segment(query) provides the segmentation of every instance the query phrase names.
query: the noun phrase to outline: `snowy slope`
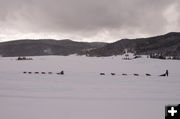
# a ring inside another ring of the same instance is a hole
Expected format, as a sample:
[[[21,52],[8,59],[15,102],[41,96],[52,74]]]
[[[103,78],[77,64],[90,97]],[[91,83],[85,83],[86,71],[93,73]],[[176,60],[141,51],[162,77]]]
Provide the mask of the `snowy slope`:
[[[34,60],[24,61],[17,61],[15,57],[5,58],[0,58],[0,119],[60,119],[58,118],[66,119],[118,119],[122,118],[127,119],[164,119],[165,109],[165,105],[170,104],[176,104],[180,103],[180,61],[174,60],[163,60],[142,58],[131,60],[122,60],[122,56],[100,58],[80,56],[44,56],[40,57],[33,57]],[[25,72],[53,72],[53,74],[22,74]],[[167,68],[170,73],[169,77],[159,77],[158,75],[163,74]],[[64,76],[55,74],[62,70],[66,71]],[[110,75],[111,72],[116,73],[115,77]],[[153,74],[149,77],[145,76],[146,73]],[[98,75],[103,72],[107,75],[103,76]],[[129,76],[122,76],[122,73],[127,73]],[[133,76],[134,73],[138,73],[140,76]]]

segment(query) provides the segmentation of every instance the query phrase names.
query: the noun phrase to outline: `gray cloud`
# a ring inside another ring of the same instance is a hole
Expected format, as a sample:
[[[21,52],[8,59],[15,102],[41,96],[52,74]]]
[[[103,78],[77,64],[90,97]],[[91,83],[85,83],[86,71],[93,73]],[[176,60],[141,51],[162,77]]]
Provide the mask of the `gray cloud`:
[[[0,26],[4,26],[0,28],[0,29],[4,28],[8,29],[12,29],[16,30],[20,32],[37,32],[41,33],[45,32],[58,33],[66,33],[74,35],[78,35],[81,37],[93,37],[102,31],[105,30],[109,32],[109,35],[115,35],[118,37],[122,32],[126,35],[131,34],[149,34],[147,35],[160,34],[169,31],[180,30],[180,29],[167,29],[167,25],[172,25],[168,21],[168,19],[164,13],[171,5],[175,5],[176,7],[174,11],[180,9],[180,3],[176,0],[98,0],[36,0],[0,0]],[[180,20],[179,15],[176,21],[176,24],[180,24]],[[174,14],[173,12],[168,14]]]

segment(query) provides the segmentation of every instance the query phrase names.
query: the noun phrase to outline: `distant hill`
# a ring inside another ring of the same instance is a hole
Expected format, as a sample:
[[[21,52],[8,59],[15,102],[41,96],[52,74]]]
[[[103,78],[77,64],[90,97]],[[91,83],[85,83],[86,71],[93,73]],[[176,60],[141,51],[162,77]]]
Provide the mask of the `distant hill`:
[[[103,47],[107,43],[101,43],[97,42],[91,43],[81,42],[77,42],[70,40],[67,39],[63,40],[44,39],[34,40],[26,39],[24,40],[18,40],[14,41],[2,42],[0,44],[0,55],[4,57],[19,56],[34,56],[51,55],[68,55],[80,52],[81,51],[87,49],[91,49]]]
[[[180,56],[180,33],[176,32],[171,32],[169,33],[164,35],[152,37],[147,38],[129,39],[123,39],[113,43],[105,45],[104,47],[99,48],[88,51],[85,53],[89,56],[99,56],[97,57],[104,56],[109,56],[123,54],[126,48],[129,52],[131,52],[142,55],[142,54],[146,54],[147,55],[153,53],[160,53],[167,56],[169,55],[172,56]]]
[[[125,50],[134,53],[141,55],[148,55],[154,53],[162,54],[166,56],[180,56],[180,33],[176,32],[170,32],[170,33],[163,35],[152,37],[147,38],[127,39],[123,39],[113,43],[107,43],[95,42],[91,43],[85,42],[76,42],[68,39],[62,40],[45,39],[33,40],[28,39],[22,40],[3,42],[0,43],[0,55],[4,57],[17,56],[32,56],[53,55],[65,55],[75,54],[93,56],[101,57],[102,56],[107,56],[118,55],[123,54]]]

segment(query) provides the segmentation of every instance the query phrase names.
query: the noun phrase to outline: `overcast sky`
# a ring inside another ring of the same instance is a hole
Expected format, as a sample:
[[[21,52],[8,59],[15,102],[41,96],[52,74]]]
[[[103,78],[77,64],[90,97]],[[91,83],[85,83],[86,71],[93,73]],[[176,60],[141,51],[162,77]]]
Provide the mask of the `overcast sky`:
[[[71,39],[81,41],[95,41],[112,42],[124,38],[132,38],[152,36],[157,35],[164,34],[168,32],[173,31],[180,32],[180,15],[178,11],[180,11],[180,0],[0,0],[0,41],[12,40],[28,38],[34,39],[39,38]]]

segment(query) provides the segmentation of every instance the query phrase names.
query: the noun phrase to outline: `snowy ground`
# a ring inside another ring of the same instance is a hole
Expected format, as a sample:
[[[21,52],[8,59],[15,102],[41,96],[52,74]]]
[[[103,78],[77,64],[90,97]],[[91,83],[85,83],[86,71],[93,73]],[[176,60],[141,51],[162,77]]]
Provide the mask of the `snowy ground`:
[[[112,57],[100,58],[80,56],[44,56],[42,57],[33,57],[34,60],[30,61],[17,61],[16,58],[0,58],[0,119],[164,119],[165,111],[165,105],[170,104],[180,104],[180,61],[174,60],[163,60],[142,58],[133,60],[122,60],[122,57]],[[52,72],[55,73],[51,75],[45,74],[23,74],[24,71],[31,72]],[[169,77],[159,77],[158,75],[163,74],[167,68],[170,74]],[[54,74],[59,71],[65,70],[65,75],[63,76]],[[146,72],[154,75],[150,77],[145,76]],[[99,76],[100,71],[107,74],[104,76]],[[137,73],[141,76],[133,76],[132,73]],[[111,71],[117,74],[114,76],[110,75]],[[122,73],[127,73],[129,76],[122,76]]]

